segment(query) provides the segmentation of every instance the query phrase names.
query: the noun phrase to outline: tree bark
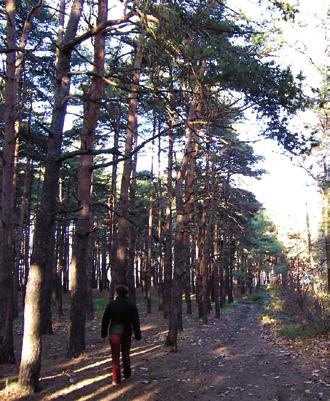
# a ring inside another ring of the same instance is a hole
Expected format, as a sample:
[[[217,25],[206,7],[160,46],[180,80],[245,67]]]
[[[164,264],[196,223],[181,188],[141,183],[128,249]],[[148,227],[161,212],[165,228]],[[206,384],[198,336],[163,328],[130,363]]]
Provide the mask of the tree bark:
[[[162,189],[161,168],[161,137],[159,137],[158,144],[158,185],[157,208],[157,217],[158,215],[157,224],[158,246],[158,264],[159,268],[158,275],[158,290],[159,310],[164,310],[164,267],[163,244],[164,237],[163,234],[163,223],[162,219],[163,197]],[[160,125],[158,131],[160,131]]]
[[[130,224],[130,230],[129,253],[129,261],[128,265],[129,267],[126,272],[127,274],[127,283],[129,290],[129,295],[132,299],[136,299],[136,295],[134,279],[134,263],[136,252],[136,227],[132,224]],[[132,166],[132,180],[131,180],[129,193],[130,199],[130,215],[135,218],[136,216],[135,209],[136,211],[136,194],[137,182],[136,184],[137,176],[137,161],[138,155],[136,152],[133,157]],[[136,131],[134,139],[134,149],[137,145],[138,136]]]
[[[182,253],[185,233],[182,228],[183,222],[184,205],[183,204],[183,185],[182,172],[178,170],[176,184],[176,202],[177,226],[175,238],[174,261],[174,273],[171,285],[171,299],[169,321],[169,328],[165,344],[167,346],[173,347],[174,350],[177,350],[177,339],[179,328],[179,324],[180,304],[182,303],[181,294],[181,280],[184,273],[184,265],[185,257]]]
[[[64,0],[62,4],[61,22],[58,37],[57,48],[56,71],[56,85],[50,133],[47,151],[47,160],[40,204],[37,212],[34,235],[32,256],[27,288],[24,317],[24,331],[19,378],[19,384],[30,392],[38,390],[41,362],[41,339],[40,335],[41,321],[41,304],[42,292],[45,281],[45,273],[47,268],[48,256],[51,252],[53,229],[58,189],[59,173],[59,165],[56,160],[60,154],[67,103],[67,99],[70,89],[70,64],[72,50],[62,52],[62,45],[75,38],[83,6],[84,0],[74,0],[72,6],[65,34],[63,39],[64,11]]]
[[[213,237],[214,245],[214,252],[212,264],[213,264],[213,289],[214,293],[215,309],[215,316],[216,318],[220,318],[220,298],[219,277],[219,248],[218,231],[218,227],[216,224],[214,227],[214,233]]]
[[[172,214],[173,192],[173,182],[172,184],[173,176],[173,142],[174,144],[173,135],[173,126],[174,122],[173,115],[173,111],[172,108],[169,112],[168,125],[169,125],[168,134],[168,153],[167,176],[167,198],[165,222],[164,236],[165,240],[164,274],[163,301],[164,317],[167,318],[170,312],[171,292],[171,287],[173,267],[173,254],[172,249],[173,245],[172,236]]]
[[[146,253],[146,272],[145,291],[146,299],[147,313],[151,313],[151,273],[152,265],[151,267],[152,261],[152,234],[153,230],[154,208],[154,198],[153,175],[153,160],[152,158],[151,175],[149,194],[149,207],[148,226],[147,230]]]
[[[128,252],[130,232],[129,213],[129,190],[132,171],[132,157],[128,157],[124,162],[123,172],[122,177],[119,203],[120,207],[120,213],[118,225],[118,234],[116,240],[113,268],[113,278],[114,284],[127,284],[127,270],[134,267],[128,265],[129,261],[129,256]],[[137,128],[137,111],[140,73],[141,69],[144,50],[143,45],[143,35],[140,35],[139,42],[136,53],[133,71],[131,93],[129,104],[127,129],[125,147],[125,155],[129,155],[132,151]]]
[[[112,169],[111,183],[110,206],[110,261],[111,277],[109,298],[114,300],[115,293],[114,288],[116,279],[115,278],[116,273],[115,260],[116,249],[115,248],[117,241],[117,225],[118,219],[115,212],[117,204],[117,185],[118,155],[115,153],[113,156],[113,161],[114,163]],[[116,120],[114,128],[114,149],[119,149],[120,120],[121,116],[121,111],[118,107],[115,112],[116,114]]]
[[[68,356],[71,357],[76,357],[82,353],[85,349],[85,325],[87,306],[87,302],[86,304],[88,279],[90,278],[92,241],[91,242],[92,222],[92,212],[91,203],[93,154],[85,154],[80,156],[80,164],[78,176],[78,202],[79,210],[75,234],[72,261],[71,306],[70,314]],[[103,94],[104,84],[102,77],[104,73],[105,53],[105,34],[102,30],[95,37],[93,69],[94,74],[92,80],[88,93],[83,125],[81,136],[81,149],[87,151],[91,151],[94,146],[96,128],[101,98]],[[98,18],[97,23],[100,24],[107,20],[107,0],[99,0],[98,5]]]
[[[176,225],[174,257],[174,272],[171,291],[171,306],[169,322],[169,329],[166,341],[166,345],[171,346],[177,349],[177,339],[178,331],[182,325],[180,319],[182,307],[182,279],[185,272],[185,264],[187,260],[187,247],[189,236],[189,224],[191,216],[190,212],[191,208],[190,202],[192,198],[192,183],[194,176],[194,172],[193,168],[196,149],[194,146],[194,121],[196,118],[196,101],[194,98],[189,107],[185,132],[185,152],[181,166],[176,178]],[[183,186],[185,180],[188,187],[185,192]],[[184,192],[186,193],[185,204],[183,202],[183,198]]]
[[[6,66],[5,98],[3,155],[2,170],[2,194],[1,204],[2,208],[0,234],[0,319],[2,323],[0,326],[0,363],[15,363],[13,335],[13,275],[14,269],[13,228],[14,215],[13,211],[14,189],[13,181],[14,173],[16,134],[16,124],[18,112],[18,82],[16,74],[16,52],[14,51],[7,54]],[[5,4],[7,17],[7,44],[8,48],[16,48],[15,0],[6,0]]]
[[[189,241],[189,245],[187,250],[188,254],[186,262],[185,275],[185,291],[186,311],[187,315],[192,315],[192,309],[191,292],[192,272],[191,254],[192,252],[192,241]]]

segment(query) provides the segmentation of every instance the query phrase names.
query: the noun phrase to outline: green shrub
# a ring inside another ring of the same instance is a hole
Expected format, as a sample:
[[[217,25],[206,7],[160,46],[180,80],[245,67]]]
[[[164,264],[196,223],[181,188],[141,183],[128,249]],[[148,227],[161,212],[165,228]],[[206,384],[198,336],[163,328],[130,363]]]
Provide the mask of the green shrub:
[[[237,304],[234,300],[234,302],[229,304],[227,302],[221,310],[220,313],[222,315],[227,315],[231,310],[237,306]]]
[[[317,333],[316,329],[307,326],[301,325],[285,325],[279,330],[280,334],[291,339],[293,339],[301,337],[311,337],[316,335]]]
[[[94,311],[104,311],[106,306],[108,302],[108,299],[104,297],[96,297],[93,299],[93,303]]]
[[[253,304],[263,305],[265,302],[269,300],[269,294],[266,292],[257,292],[259,293],[249,294],[245,300],[245,302]]]

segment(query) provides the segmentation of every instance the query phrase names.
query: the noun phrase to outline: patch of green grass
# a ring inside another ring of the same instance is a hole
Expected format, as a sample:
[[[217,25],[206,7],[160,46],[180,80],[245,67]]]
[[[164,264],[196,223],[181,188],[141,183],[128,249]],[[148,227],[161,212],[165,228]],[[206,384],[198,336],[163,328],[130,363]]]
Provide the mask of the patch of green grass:
[[[146,307],[147,303],[146,299],[142,298],[138,299],[137,300],[137,307],[142,309]],[[151,300],[151,307],[153,308],[157,307],[158,309],[159,302],[157,297],[152,297]]]
[[[199,314],[194,314],[194,312],[191,316],[192,321],[195,322],[199,322],[200,320],[199,316],[197,315]]]
[[[235,302],[229,304],[225,304],[223,308],[220,311],[220,315],[223,315],[224,316],[228,314],[231,310],[237,306],[237,303]]]
[[[18,378],[17,376],[15,377],[8,377],[5,382],[6,387],[11,386],[16,386],[18,383]]]
[[[265,301],[265,297],[263,293],[256,293],[254,294],[250,294],[245,300],[245,302],[253,304],[263,305]]]
[[[268,304],[270,302],[272,294],[270,294],[268,289],[264,288],[266,289],[262,289],[258,292],[251,294],[250,294],[244,298],[244,302],[247,303],[251,304],[264,305]]]
[[[237,302],[234,301],[233,303],[229,304],[225,304],[223,308],[220,309],[220,316],[226,316],[231,310],[237,306]],[[191,316],[191,320],[195,322],[200,322],[202,318],[199,317],[197,311],[197,305],[196,308],[193,306],[193,313]],[[213,318],[214,316],[214,309],[212,309],[208,316],[209,318]]]
[[[284,325],[279,331],[279,333],[283,336],[293,339],[301,337],[311,337],[317,334],[317,332],[314,328],[306,326],[300,325]]]
[[[94,311],[104,311],[108,302],[108,299],[104,297],[96,297],[93,299],[93,303]]]

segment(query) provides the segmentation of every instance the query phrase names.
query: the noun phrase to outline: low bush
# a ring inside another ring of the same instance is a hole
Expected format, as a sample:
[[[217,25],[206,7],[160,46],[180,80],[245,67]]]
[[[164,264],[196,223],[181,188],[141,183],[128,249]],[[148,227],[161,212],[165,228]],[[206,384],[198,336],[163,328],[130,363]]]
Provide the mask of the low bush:
[[[302,325],[292,325],[288,324],[290,325],[283,325],[279,331],[280,334],[287,337],[291,339],[293,339],[301,337],[310,337],[314,336],[318,334],[316,329],[315,328]]]
[[[93,306],[95,311],[104,311],[108,302],[108,299],[104,297],[97,297],[93,299]]]

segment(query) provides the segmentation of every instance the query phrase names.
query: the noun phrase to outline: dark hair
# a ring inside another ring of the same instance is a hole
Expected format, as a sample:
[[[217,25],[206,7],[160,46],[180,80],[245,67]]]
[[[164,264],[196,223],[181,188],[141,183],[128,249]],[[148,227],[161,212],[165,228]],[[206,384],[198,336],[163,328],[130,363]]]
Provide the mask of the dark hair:
[[[116,286],[115,289],[116,292],[119,297],[123,297],[128,296],[128,288],[127,286],[123,284],[120,284]]]

